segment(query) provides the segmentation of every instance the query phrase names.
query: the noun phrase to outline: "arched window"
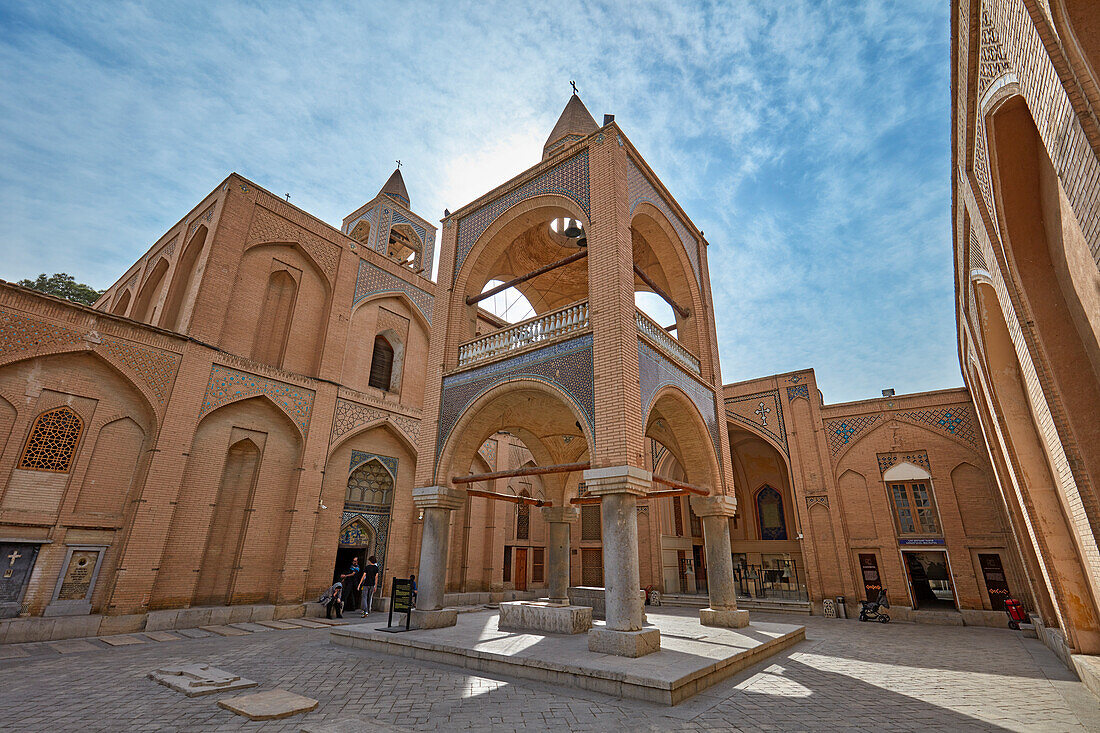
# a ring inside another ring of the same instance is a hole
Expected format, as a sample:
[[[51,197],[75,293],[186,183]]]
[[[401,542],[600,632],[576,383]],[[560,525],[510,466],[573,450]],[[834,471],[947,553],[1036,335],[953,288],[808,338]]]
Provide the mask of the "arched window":
[[[389,506],[392,500],[393,480],[387,469],[378,460],[371,460],[356,468],[351,474],[348,481],[345,501],[354,504],[366,504],[376,506]]]
[[[787,540],[787,535],[782,499],[779,492],[770,486],[765,486],[757,494],[756,501],[761,540]]]
[[[71,469],[73,460],[83,428],[83,421],[70,407],[63,406],[43,413],[36,419],[32,427],[18,466],[19,469],[62,473],[68,473]]]
[[[286,270],[278,270],[270,275],[261,312],[256,338],[252,352],[252,359],[274,366],[281,366],[292,319],[297,292],[297,283],[292,275]]]
[[[391,383],[394,355],[394,350],[390,343],[382,335],[375,338],[368,382],[369,386],[389,391]]]
[[[518,504],[516,524],[516,536],[517,540],[530,540],[530,506],[526,503]],[[523,497],[530,497],[529,491],[525,489],[518,494]]]

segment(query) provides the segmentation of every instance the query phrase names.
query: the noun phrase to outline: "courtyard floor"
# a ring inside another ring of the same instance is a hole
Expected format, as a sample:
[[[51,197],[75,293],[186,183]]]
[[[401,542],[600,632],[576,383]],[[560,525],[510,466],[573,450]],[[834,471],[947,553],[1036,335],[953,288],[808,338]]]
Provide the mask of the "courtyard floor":
[[[471,674],[456,668],[331,646],[328,629],[273,630],[233,636],[182,637],[179,632],[158,635],[164,642],[136,633],[131,644],[110,646],[101,639],[0,646],[0,730],[155,731],[275,730],[331,732],[438,730],[732,731],[737,730],[937,730],[1100,731],[1100,704],[1042,643],[1007,630],[894,623],[883,625],[760,612],[754,620],[806,624],[807,640],[672,708],[520,680]],[[199,661],[260,682],[256,689],[188,698],[146,678],[147,673],[161,665]],[[251,722],[217,706],[218,699],[276,687],[319,700],[315,711],[277,721]],[[662,613],[690,615],[687,609],[653,609]],[[375,613],[369,621],[379,625],[383,615]]]

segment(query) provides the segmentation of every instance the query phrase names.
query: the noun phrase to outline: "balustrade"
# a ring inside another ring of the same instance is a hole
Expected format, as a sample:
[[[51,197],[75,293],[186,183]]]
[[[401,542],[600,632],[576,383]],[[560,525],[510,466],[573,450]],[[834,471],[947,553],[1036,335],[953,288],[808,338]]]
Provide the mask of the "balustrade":
[[[459,346],[458,367],[464,367],[539,343],[557,340],[564,336],[589,328],[589,310],[587,301],[580,301],[543,315],[518,323],[465,343]]]
[[[667,356],[697,375],[701,375],[700,361],[662,327],[651,319],[640,310],[636,310],[635,317],[638,330],[656,343]]]

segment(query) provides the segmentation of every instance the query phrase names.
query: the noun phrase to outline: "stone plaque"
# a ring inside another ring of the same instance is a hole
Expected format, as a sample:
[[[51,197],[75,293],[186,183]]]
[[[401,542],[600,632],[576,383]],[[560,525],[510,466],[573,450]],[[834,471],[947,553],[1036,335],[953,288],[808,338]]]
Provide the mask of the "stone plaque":
[[[68,565],[57,596],[57,600],[85,600],[91,588],[94,572],[100,552],[99,550],[74,550],[69,559]]]
[[[18,615],[25,587],[30,577],[39,548],[38,544],[10,543],[0,543],[0,619]]]
[[[826,618],[837,618],[837,611],[835,601],[832,599],[825,599],[822,601],[823,605],[823,616]]]

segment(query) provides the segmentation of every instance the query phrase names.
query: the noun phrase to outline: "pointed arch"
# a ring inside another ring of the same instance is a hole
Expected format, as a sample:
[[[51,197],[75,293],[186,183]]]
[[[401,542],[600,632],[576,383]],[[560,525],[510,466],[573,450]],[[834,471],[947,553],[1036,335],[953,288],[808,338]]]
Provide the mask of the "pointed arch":
[[[17,466],[21,470],[38,471],[54,473],[69,473],[72,469],[73,464],[84,430],[84,421],[76,412],[66,405],[45,411],[38,416],[32,424]]]
[[[408,452],[414,461],[418,452],[418,446],[387,414],[378,418],[362,424],[338,439],[329,446],[328,456],[330,460],[335,453],[348,442],[376,428],[382,428],[399,442]]]
[[[290,333],[298,291],[298,282],[287,269],[277,269],[269,275],[252,348],[252,359],[281,368],[283,362],[288,338]]]
[[[185,324],[183,323],[186,301],[190,295],[199,274],[198,263],[206,242],[208,231],[206,225],[200,225],[191,237],[177,260],[171,283],[169,287],[165,308],[160,319],[160,326],[169,330],[182,331]]]
[[[132,308],[130,317],[134,320],[150,323],[159,300],[164,278],[169,268],[169,264],[167,258],[161,257],[153,267],[142,285]]]
[[[675,455],[686,473],[690,483],[708,486],[713,493],[722,493],[721,470],[709,427],[692,398],[677,385],[664,385],[655,393],[643,418],[646,435],[657,439]]]
[[[132,291],[129,289],[125,289],[122,293],[120,297],[117,298],[111,310],[112,315],[125,316],[131,300]]]

